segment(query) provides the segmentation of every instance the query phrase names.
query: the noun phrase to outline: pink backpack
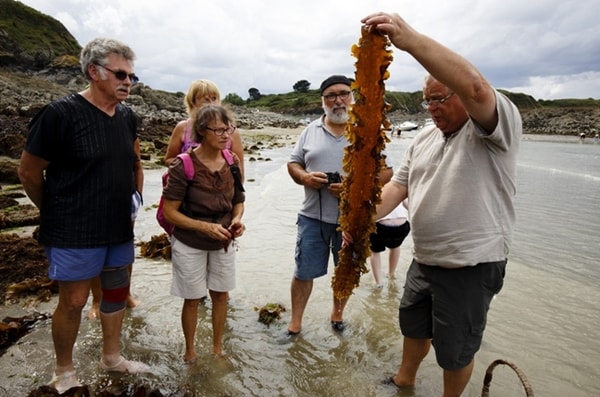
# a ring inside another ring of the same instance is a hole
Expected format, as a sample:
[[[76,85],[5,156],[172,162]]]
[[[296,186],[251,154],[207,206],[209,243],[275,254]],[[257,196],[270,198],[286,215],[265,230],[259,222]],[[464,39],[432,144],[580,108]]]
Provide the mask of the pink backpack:
[[[174,229],[174,225],[167,221],[164,216],[164,197],[161,195],[156,215],[156,218],[160,226],[164,229],[168,236],[172,235]],[[181,153],[176,156],[182,160],[184,168],[184,172],[188,185],[193,179],[195,172],[192,159],[188,153]],[[239,168],[235,165],[231,151],[224,149],[222,152],[223,156],[230,167],[232,171],[235,181],[237,187],[244,191],[239,174]],[[168,170],[162,174],[162,185],[163,189],[167,186],[168,180]]]

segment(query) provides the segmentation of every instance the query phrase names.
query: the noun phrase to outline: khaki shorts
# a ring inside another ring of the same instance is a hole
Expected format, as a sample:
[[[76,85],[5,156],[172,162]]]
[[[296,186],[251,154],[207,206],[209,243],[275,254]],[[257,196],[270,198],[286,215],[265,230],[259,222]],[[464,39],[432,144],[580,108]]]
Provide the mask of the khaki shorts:
[[[171,241],[173,276],[170,294],[186,299],[199,299],[207,295],[207,290],[219,292],[227,292],[235,289],[235,248],[231,245],[226,252],[224,249],[214,250],[202,250],[190,247],[178,240],[173,235]]]

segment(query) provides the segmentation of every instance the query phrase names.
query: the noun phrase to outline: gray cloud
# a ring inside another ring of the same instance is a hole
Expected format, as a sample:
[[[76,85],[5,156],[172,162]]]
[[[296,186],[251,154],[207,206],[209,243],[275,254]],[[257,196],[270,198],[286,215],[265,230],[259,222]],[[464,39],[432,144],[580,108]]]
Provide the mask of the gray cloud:
[[[562,0],[507,0],[500,2],[489,0],[459,0],[432,5],[426,2],[400,3],[396,0],[378,0],[356,4],[310,0],[282,2],[256,0],[208,2],[189,2],[130,0],[126,1],[104,0],[101,4],[79,0],[23,0],[26,4],[61,21],[82,45],[96,36],[111,36],[127,42],[137,52],[136,73],[152,88],[170,91],[186,91],[191,81],[200,77],[214,80],[225,95],[234,92],[246,99],[249,88],[257,88],[264,93],[288,93],[297,80],[307,79],[315,89],[324,78],[333,73],[354,74],[354,60],[349,51],[360,35],[360,19],[374,11],[402,11],[402,16],[417,29],[468,58],[496,87],[528,93],[539,99],[600,97],[600,26],[597,22],[597,0],[566,1]],[[409,56],[395,49],[387,88],[398,91],[420,91],[424,69]]]

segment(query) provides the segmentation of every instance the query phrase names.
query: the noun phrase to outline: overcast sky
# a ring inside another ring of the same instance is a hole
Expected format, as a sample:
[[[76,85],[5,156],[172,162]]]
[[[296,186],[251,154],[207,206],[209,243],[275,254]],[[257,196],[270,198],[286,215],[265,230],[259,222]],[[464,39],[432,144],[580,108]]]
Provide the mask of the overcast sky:
[[[600,30],[598,0],[488,0],[414,1],[388,0],[348,1],[308,0],[168,0],[21,0],[27,5],[59,20],[82,46],[95,37],[111,37],[127,42],[137,54],[135,70],[141,81],[152,88],[173,92],[186,91],[193,80],[200,78],[212,79],[219,87],[223,96],[234,92],[246,100],[249,88],[256,88],[263,94],[288,93],[298,80],[308,80],[315,90],[324,78],[332,74],[345,74],[353,78],[355,60],[350,51],[360,36],[360,18],[377,11],[397,12],[413,27],[466,57],[477,66],[495,87],[529,94],[538,99],[581,98],[600,98]],[[411,56],[396,49],[386,88],[392,91],[420,91],[425,71]]]

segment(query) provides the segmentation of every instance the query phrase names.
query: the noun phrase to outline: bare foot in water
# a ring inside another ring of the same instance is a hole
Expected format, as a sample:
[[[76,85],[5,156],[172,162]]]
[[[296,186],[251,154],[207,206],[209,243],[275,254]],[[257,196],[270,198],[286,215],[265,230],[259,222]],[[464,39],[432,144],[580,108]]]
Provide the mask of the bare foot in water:
[[[129,294],[126,300],[127,307],[129,308],[133,308],[137,307],[140,303],[141,302],[137,299],[132,296],[134,295]]]
[[[196,354],[194,353],[189,355],[185,354],[183,358],[185,363],[188,364],[195,364],[197,361],[198,360]]]
[[[62,394],[71,388],[83,386],[79,382],[76,375],[75,371],[71,370],[57,375],[55,372],[52,379],[48,385],[56,389],[59,394]]]
[[[124,357],[120,356],[115,362],[111,363],[105,363],[103,358],[100,362],[100,366],[104,371],[109,372],[115,372],[128,373],[135,374],[146,373],[150,372],[150,367],[143,363],[136,361],[130,361],[125,359]]]
[[[91,307],[87,314],[87,318],[91,320],[94,320],[99,318],[99,302],[93,302]]]

